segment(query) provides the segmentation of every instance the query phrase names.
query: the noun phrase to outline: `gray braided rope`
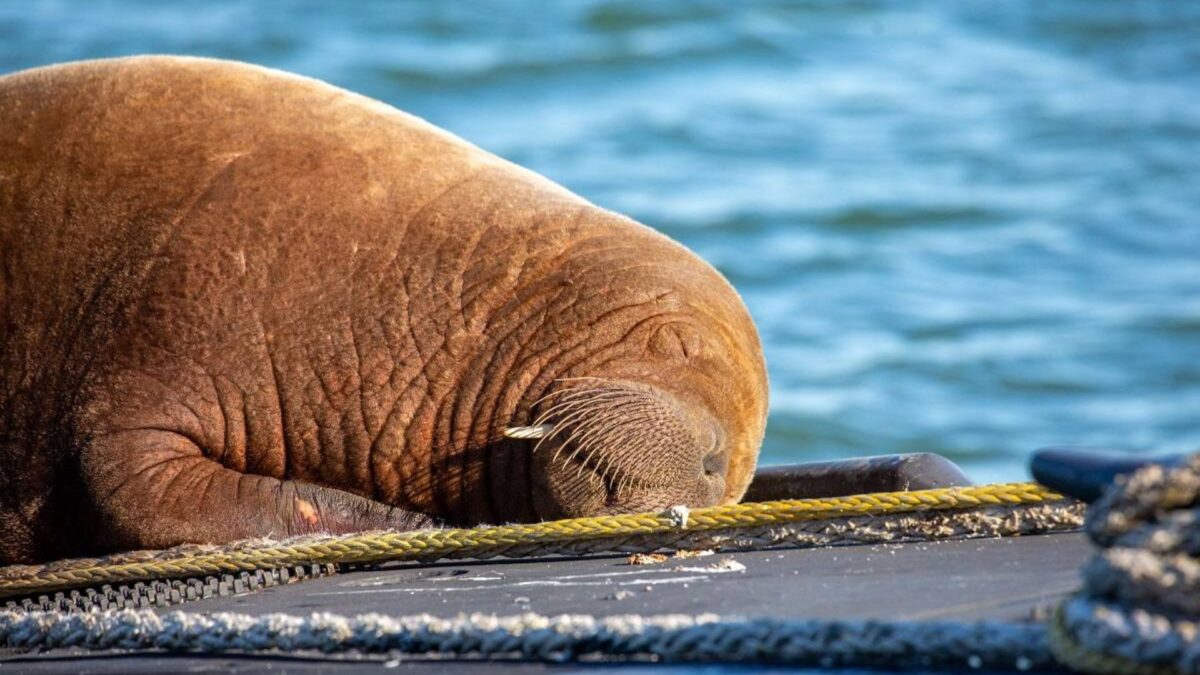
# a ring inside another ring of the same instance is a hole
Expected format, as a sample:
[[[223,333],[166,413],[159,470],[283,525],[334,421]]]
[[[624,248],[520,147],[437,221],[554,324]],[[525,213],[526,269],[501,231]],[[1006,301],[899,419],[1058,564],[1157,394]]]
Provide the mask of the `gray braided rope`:
[[[556,662],[594,658],[643,659],[696,662],[768,662],[829,667],[868,666],[1011,670],[1054,667],[1042,626],[1034,624],[989,622],[969,623],[836,622],[770,619],[739,620],[710,615],[617,616],[607,617],[525,614],[503,617],[475,614],[446,619],[425,615],[394,617],[372,614],[351,617],[331,614],[252,616],[234,613],[201,614],[133,610],[96,614],[79,614],[0,612],[0,644],[23,649],[59,648],[157,650],[178,653],[301,651],[328,653],[353,651],[366,654],[450,656],[472,658],[504,658]]]

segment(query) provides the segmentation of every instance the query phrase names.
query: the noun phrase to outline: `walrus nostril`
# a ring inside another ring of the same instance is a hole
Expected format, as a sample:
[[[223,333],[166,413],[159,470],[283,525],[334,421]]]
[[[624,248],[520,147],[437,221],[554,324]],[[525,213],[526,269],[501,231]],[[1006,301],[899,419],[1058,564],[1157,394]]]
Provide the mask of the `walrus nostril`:
[[[712,452],[705,456],[703,463],[703,468],[705,475],[710,477],[724,474],[727,468],[727,460],[724,454],[719,452]]]

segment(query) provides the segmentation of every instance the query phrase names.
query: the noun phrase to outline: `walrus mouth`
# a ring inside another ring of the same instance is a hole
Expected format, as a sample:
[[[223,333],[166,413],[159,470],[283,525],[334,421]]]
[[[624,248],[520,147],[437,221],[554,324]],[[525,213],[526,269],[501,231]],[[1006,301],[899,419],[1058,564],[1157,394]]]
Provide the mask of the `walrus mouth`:
[[[674,397],[648,386],[635,383],[587,378],[551,394],[540,401],[549,404],[530,425],[505,429],[506,437],[536,441],[531,452],[536,471],[535,500],[542,502],[539,511],[565,517],[661,508],[675,504],[706,505],[719,499],[724,480],[723,469],[718,476],[710,469],[712,456],[721,454],[721,435],[712,423],[704,423],[705,415],[687,411]]]

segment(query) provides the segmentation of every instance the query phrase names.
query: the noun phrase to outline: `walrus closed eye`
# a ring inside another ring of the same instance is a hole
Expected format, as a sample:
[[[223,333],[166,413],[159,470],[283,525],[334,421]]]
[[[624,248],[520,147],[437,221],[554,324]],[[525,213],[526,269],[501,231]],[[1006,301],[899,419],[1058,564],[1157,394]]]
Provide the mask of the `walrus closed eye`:
[[[523,521],[737,501],[751,480],[766,422],[766,375],[757,332],[741,300],[720,274],[681,245],[401,111],[316,81],[244,64],[193,58],[138,57],[43,67],[0,78],[0,557],[0,563],[264,536]]]

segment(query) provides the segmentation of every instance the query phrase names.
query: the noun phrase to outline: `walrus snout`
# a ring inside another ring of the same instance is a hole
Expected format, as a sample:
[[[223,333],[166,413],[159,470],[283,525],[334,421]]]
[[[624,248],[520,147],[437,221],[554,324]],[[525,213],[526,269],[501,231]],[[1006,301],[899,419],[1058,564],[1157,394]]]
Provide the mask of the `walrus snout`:
[[[543,518],[573,517],[593,514],[654,510],[677,504],[699,507],[718,503],[724,493],[730,455],[724,432],[710,414],[653,386],[624,381],[592,380],[559,390],[546,398],[546,406],[533,425],[512,431],[509,436],[531,438],[535,479],[532,488],[535,508]]]

